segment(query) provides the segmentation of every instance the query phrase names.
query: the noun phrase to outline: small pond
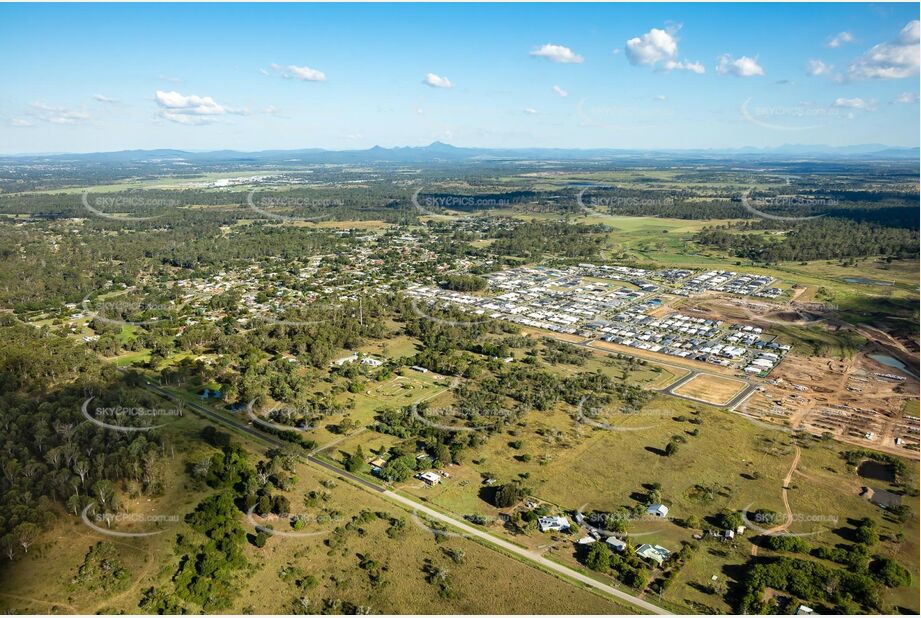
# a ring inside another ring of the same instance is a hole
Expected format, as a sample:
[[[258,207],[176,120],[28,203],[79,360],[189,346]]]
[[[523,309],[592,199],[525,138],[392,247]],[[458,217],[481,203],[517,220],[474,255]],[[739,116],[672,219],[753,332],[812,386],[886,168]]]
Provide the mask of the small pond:
[[[849,283],[855,283],[868,285],[887,286],[891,286],[895,283],[887,281],[877,280],[861,277],[845,277],[844,280]]]
[[[907,366],[899,360],[889,355],[878,353],[873,354],[868,354],[869,357],[886,366],[902,370],[906,370]]]
[[[871,460],[866,460],[857,468],[858,475],[864,478],[888,482],[893,482],[895,479],[895,470],[893,466],[889,464]]]

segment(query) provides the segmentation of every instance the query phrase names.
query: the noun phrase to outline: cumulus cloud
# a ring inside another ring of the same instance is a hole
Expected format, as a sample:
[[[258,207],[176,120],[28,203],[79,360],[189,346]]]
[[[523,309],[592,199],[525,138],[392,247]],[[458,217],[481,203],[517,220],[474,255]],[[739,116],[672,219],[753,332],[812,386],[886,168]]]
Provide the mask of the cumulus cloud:
[[[543,58],[556,63],[573,64],[583,63],[584,58],[567,47],[548,43],[531,51],[529,56]]]
[[[826,45],[830,48],[836,48],[844,44],[851,43],[855,40],[851,32],[843,31],[832,37],[828,41]]]
[[[526,108],[523,110],[525,114],[534,115],[538,114],[538,110],[528,107],[530,108]]]
[[[834,107],[861,110],[870,110],[875,108],[875,103],[871,100],[868,101],[858,97],[852,98],[843,98],[839,97],[834,102]]]
[[[428,73],[422,82],[430,87],[441,88],[452,88],[453,84],[447,77],[443,77],[433,73]]]
[[[557,94],[561,97],[567,97],[569,93],[564,89],[558,85],[554,85],[552,89]]]
[[[157,90],[154,98],[160,109],[160,116],[167,120],[181,124],[192,125],[198,125],[216,121],[221,116],[228,114],[245,114],[246,111],[229,108],[218,103],[210,96],[184,95],[175,91],[165,91]]]
[[[719,57],[716,69],[717,73],[724,75],[731,75],[737,77],[745,77],[764,76],[764,69],[758,64],[757,60],[743,55],[735,60],[730,54],[724,54]]]
[[[806,71],[807,75],[812,76],[819,76],[828,74],[832,71],[833,67],[820,60],[812,59],[807,62]]]
[[[75,125],[82,124],[90,120],[90,114],[81,109],[66,108],[48,105],[42,102],[35,102],[30,105],[29,110],[30,115],[39,120],[53,124],[62,125]]]
[[[669,31],[653,28],[647,33],[639,37],[635,37],[627,41],[625,47],[626,54],[631,64],[636,65],[653,66],[663,60],[676,58],[678,51],[677,39]]]
[[[919,98],[917,93],[907,92],[903,92],[896,97],[893,102],[901,104],[905,104],[918,103]]]
[[[664,95],[656,95],[654,98],[655,100],[660,101],[666,101],[667,99],[668,98]]]
[[[660,68],[665,71],[683,70],[699,74],[705,73],[705,68],[701,63],[678,59],[678,49],[677,28],[666,30],[653,27],[649,32],[637,37],[633,37],[626,42],[624,49],[629,62],[635,66],[646,66]]]
[[[918,75],[921,62],[921,47],[919,43],[921,39],[921,22],[914,20],[905,25],[895,40],[884,43],[877,44],[855,61],[848,69],[848,76],[854,79],[899,79]]]

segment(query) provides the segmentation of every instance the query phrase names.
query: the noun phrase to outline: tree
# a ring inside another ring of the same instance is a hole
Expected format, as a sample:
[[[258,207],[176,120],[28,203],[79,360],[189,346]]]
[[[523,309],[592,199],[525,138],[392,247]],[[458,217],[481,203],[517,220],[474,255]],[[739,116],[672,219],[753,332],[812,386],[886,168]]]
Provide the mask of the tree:
[[[506,508],[514,505],[521,501],[528,493],[526,489],[518,482],[512,482],[498,486],[495,493],[494,502],[497,507],[502,508]]]
[[[664,451],[666,456],[671,456],[675,454],[678,450],[678,444],[674,441],[670,441],[666,446]]]
[[[30,522],[24,522],[16,527],[14,530],[14,535],[22,548],[26,554],[29,548],[39,536],[40,531],[37,525]]]
[[[354,473],[364,472],[368,467],[366,462],[364,453],[360,444],[354,453],[346,459],[345,466],[349,472]]]

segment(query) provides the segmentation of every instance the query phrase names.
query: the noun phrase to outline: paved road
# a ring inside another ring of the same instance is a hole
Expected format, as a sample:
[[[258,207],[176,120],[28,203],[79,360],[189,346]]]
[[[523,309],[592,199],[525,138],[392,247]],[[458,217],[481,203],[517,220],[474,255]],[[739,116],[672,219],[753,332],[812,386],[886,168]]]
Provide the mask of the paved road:
[[[367,490],[383,496],[391,501],[404,505],[463,531],[471,536],[481,539],[554,572],[587,585],[600,591],[632,604],[648,612],[661,615],[669,615],[667,611],[646,601],[591,578],[571,568],[552,561],[540,555],[513,544],[499,537],[473,527],[463,521],[441,513],[408,498],[386,489],[368,480],[350,473],[311,454],[303,459],[350,480]],[[261,442],[277,447],[286,447],[292,444],[274,436],[265,434],[246,424],[219,414],[199,404],[182,400],[184,404],[208,419],[230,428],[243,432]],[[176,395],[159,386],[149,383],[145,388],[171,400],[179,399]]]
[[[570,568],[550,560],[539,554],[523,548],[420,504],[413,500],[388,490],[383,493],[390,500],[401,503],[431,518],[448,524],[463,531],[467,534],[481,539],[500,547],[540,566],[582,583],[632,604],[651,613],[661,615],[671,615],[669,612],[653,604],[589,577]]]

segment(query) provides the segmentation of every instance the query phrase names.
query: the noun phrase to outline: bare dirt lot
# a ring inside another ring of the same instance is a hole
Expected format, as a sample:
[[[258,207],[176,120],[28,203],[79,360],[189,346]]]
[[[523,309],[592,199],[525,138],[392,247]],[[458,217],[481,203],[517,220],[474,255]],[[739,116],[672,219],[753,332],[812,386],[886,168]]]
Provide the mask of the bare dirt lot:
[[[918,458],[919,438],[918,417],[905,414],[907,404],[918,399],[918,381],[911,376],[902,374],[874,360],[862,351],[848,359],[817,357],[790,356],[773,374],[762,390],[740,407],[739,412],[767,421],[777,422],[818,435],[827,433],[839,440],[904,456]],[[902,381],[885,375],[901,375]]]
[[[721,406],[727,404],[748,385],[743,381],[706,374],[701,374],[692,378],[672,391],[676,394]]]

